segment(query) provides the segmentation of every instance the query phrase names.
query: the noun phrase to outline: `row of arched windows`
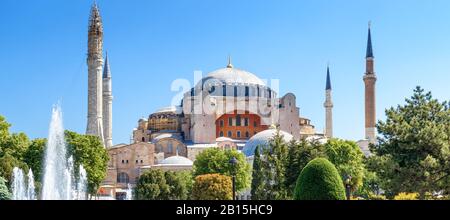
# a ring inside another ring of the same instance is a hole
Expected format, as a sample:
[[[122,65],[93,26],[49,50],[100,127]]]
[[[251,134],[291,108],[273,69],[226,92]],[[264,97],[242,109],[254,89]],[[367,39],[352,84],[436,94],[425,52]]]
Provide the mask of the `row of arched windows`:
[[[233,133],[232,131],[228,131],[227,133],[227,137],[233,138],[231,137],[233,137]],[[236,137],[239,138],[241,138],[241,131],[237,131],[236,133]],[[245,138],[249,138],[250,136],[250,134],[247,130],[245,133]],[[219,134],[220,137],[224,137],[224,132],[222,131],[220,131]],[[253,133],[256,134],[256,132]]]

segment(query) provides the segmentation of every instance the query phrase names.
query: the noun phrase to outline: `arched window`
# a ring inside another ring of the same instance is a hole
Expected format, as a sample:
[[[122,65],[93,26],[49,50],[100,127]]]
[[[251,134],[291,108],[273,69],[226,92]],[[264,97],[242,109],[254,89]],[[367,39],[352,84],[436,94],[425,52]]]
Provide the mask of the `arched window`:
[[[224,85],[226,84],[222,85],[222,92],[223,94],[221,95],[225,96],[227,95],[226,92],[226,85]]]
[[[240,138],[241,136],[241,132],[239,131],[237,131],[237,138]]]
[[[224,135],[223,131],[220,131],[219,136],[221,137],[225,136]]]
[[[249,138],[249,132],[247,130],[245,134],[246,138]]]
[[[228,137],[232,138],[230,137],[232,137],[232,132],[230,131],[228,131],[228,135],[227,133]]]
[[[236,117],[236,126],[241,126],[241,117],[242,116],[238,115]]]
[[[245,89],[245,97],[249,97],[249,86],[246,86]]]
[[[118,174],[117,178],[117,182],[120,183],[125,183],[125,184],[129,183],[129,177],[127,173],[122,172]]]
[[[219,121],[220,127],[224,127],[224,121],[222,120]]]

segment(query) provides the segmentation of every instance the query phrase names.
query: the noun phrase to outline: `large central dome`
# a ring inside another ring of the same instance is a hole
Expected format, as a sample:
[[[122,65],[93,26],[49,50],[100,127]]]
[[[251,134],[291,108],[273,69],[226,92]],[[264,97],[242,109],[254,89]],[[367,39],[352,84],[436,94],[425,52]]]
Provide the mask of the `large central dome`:
[[[226,67],[228,68],[219,69],[208,74],[204,79],[204,81],[209,81],[211,80],[212,82],[217,81],[221,83],[230,84],[247,84],[265,86],[265,83],[259,78],[255,75],[249,72],[235,68],[230,67]]]

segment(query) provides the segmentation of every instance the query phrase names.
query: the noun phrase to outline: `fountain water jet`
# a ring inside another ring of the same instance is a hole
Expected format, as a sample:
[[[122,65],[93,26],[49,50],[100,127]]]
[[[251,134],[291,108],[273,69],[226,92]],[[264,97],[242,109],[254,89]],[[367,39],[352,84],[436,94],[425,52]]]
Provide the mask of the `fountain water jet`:
[[[27,177],[27,181],[25,181],[25,176],[23,170],[17,167],[16,166],[13,170],[13,181],[12,188],[13,200],[35,200],[35,190],[33,172],[32,174],[31,168],[29,171]]]
[[[13,183],[12,187],[13,195],[13,200],[26,200],[26,189],[23,171],[17,167],[16,166],[13,170]]]
[[[29,169],[28,176],[28,181],[27,196],[28,200],[36,200],[35,189],[34,181],[34,177],[33,173],[31,169]]]
[[[85,195],[86,187],[86,172],[82,166],[80,167],[79,174],[83,178],[78,178],[80,184],[76,183],[76,180],[74,172],[74,161],[71,155],[68,159],[67,148],[65,141],[63,122],[61,109],[59,105],[55,105],[52,110],[52,116],[49,131],[48,140],[45,153],[44,166],[44,171],[42,191],[42,200],[62,200],[85,199],[85,197],[79,195]]]

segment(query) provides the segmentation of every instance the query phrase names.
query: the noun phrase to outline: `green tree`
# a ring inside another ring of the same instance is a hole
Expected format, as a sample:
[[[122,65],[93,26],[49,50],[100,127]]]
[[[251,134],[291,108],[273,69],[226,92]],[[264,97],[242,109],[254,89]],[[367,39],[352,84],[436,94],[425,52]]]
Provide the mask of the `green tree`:
[[[293,194],[299,174],[308,163],[312,160],[319,157],[326,157],[325,151],[324,149],[324,145],[318,142],[310,142],[303,140],[299,141],[301,142],[291,141],[289,144],[289,151],[287,168],[286,173],[286,186],[288,190],[289,197],[293,198]]]
[[[194,165],[194,176],[197,176],[207,174],[213,174],[217,173],[229,176],[236,174],[236,191],[242,191],[250,187],[250,166],[247,162],[245,156],[241,153],[235,150],[222,150],[218,148],[210,148],[201,152],[196,158]],[[229,161],[234,157],[238,160],[237,164],[233,166]]]
[[[157,169],[153,169],[155,170],[150,170],[146,172],[140,176],[135,189],[134,192],[136,200],[165,200],[170,193],[170,187],[167,183],[164,171]]]
[[[165,197],[165,199],[170,200],[185,200],[189,197],[193,183],[192,174],[191,176],[190,172],[184,171],[176,171],[178,172],[170,171],[166,171],[165,174],[165,179],[167,184],[169,188],[169,192],[168,193]]]
[[[264,199],[262,195],[264,194],[264,181],[265,177],[263,176],[261,171],[262,167],[260,153],[260,148],[261,147],[257,146],[255,151],[252,170],[252,175],[251,192],[251,196],[252,200],[260,200]]]
[[[255,180],[253,186],[255,188],[252,195],[254,199],[265,200],[282,200],[289,199],[289,191],[286,186],[286,173],[289,160],[288,157],[288,143],[285,142],[279,128],[273,137],[269,139],[268,146],[259,146],[259,150],[263,150],[258,157],[257,166],[253,168],[253,176],[262,177],[264,179]]]
[[[195,182],[193,188],[192,195],[195,200],[233,200],[232,191],[232,182],[231,177],[219,174],[207,174],[205,175],[200,175],[195,178]]]
[[[77,134],[77,133],[69,131],[65,131],[65,137],[68,149],[68,155],[73,155],[75,171],[77,173],[79,169],[79,165],[83,165],[83,166],[87,173],[88,183],[88,192],[92,195],[96,194],[101,182],[105,179],[107,170],[107,165],[109,158],[108,154],[101,141],[98,137],[94,136]]]
[[[8,123],[4,117],[0,115],[0,141],[5,139],[5,138],[9,136],[9,129],[11,125]]]
[[[6,182],[6,180],[2,177],[0,175],[0,200],[10,200],[11,198],[11,194],[8,189]]]
[[[36,182],[41,182],[42,175],[43,173],[42,172],[45,149],[47,141],[46,139],[33,139],[31,143],[24,155],[24,161],[29,167],[33,172],[35,178],[34,178]]]
[[[135,198],[138,200],[187,200],[191,194],[193,184],[192,173],[189,171],[163,171],[158,169],[154,169],[144,173],[139,179],[135,191]]]
[[[0,116],[0,176],[3,176],[9,182],[11,181],[12,171],[14,167],[18,167],[24,170],[28,170],[28,166],[23,162],[23,157],[30,143],[28,137],[23,133],[10,133],[9,130],[10,124],[6,122],[4,117]]]
[[[337,170],[333,164],[326,159],[322,158],[316,158],[307,164],[300,174],[297,183],[294,194],[294,199],[299,200],[346,200],[345,191],[343,182]]]
[[[263,166],[266,170],[265,174],[268,176],[266,185],[267,193],[269,199],[278,200],[282,200],[289,199],[289,195],[288,190],[286,186],[286,175],[288,160],[288,143],[285,142],[282,134],[278,128],[276,133],[269,141],[269,148],[264,150],[264,157],[267,162],[267,164]]]
[[[370,168],[375,171],[381,180],[382,187],[390,197],[402,192],[418,192],[423,200],[427,192],[444,190],[450,193],[450,104],[447,102],[440,102],[436,99],[433,99],[431,92],[425,93],[422,88],[417,86],[412,97],[406,100],[406,104],[388,109],[386,111],[387,120],[378,122],[377,128],[380,135],[377,146],[371,146],[371,150],[374,154]]]
[[[349,175],[351,176],[351,190],[354,191],[361,187],[363,183],[363,179],[365,171],[364,159],[364,155],[360,148],[355,142],[351,141],[336,139],[330,139],[325,145],[325,150],[328,160],[335,165],[335,166],[344,182],[346,176]]]

